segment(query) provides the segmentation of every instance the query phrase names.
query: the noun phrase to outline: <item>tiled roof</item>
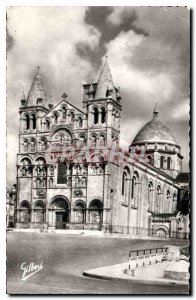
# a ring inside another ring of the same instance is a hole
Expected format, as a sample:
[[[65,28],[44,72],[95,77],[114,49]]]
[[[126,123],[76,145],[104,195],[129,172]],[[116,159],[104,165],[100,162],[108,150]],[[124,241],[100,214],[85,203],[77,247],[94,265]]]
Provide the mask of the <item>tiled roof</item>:
[[[38,67],[38,71],[34,78],[27,100],[27,106],[36,106],[37,104],[37,100],[38,98],[42,98],[43,100],[43,105],[46,106],[47,102],[47,98],[43,83],[42,77],[40,73],[39,69]]]
[[[111,92],[112,97],[115,101],[116,99],[116,91],[114,85],[112,76],[107,59],[106,59],[101,71],[97,84],[95,95],[94,99],[102,99],[106,98],[106,94],[108,90],[108,88]]]
[[[138,133],[135,137],[132,143],[133,144],[135,144],[141,142],[164,142],[168,143],[177,144],[177,142],[174,136],[170,130],[170,129],[166,127],[163,123],[158,120],[158,110],[156,109],[154,109],[153,115],[154,115],[152,120],[145,125]]]

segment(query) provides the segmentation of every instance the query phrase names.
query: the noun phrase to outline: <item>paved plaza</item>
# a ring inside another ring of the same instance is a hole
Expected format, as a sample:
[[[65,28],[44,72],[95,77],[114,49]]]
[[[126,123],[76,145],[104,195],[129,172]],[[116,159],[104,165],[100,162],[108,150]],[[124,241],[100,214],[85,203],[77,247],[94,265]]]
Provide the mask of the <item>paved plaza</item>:
[[[159,284],[124,281],[117,281],[88,278],[82,275],[84,270],[96,268],[119,263],[127,262],[128,258],[128,254],[130,250],[160,247],[173,244],[180,245],[185,245],[188,241],[154,240],[143,240],[123,238],[112,238],[74,235],[40,233],[36,233],[8,232],[7,237],[7,293],[14,294],[105,294],[186,294],[188,291],[188,286],[175,284]],[[27,266],[31,263],[38,264],[42,263],[43,269],[26,279],[21,281],[23,273],[20,265],[25,262]]]

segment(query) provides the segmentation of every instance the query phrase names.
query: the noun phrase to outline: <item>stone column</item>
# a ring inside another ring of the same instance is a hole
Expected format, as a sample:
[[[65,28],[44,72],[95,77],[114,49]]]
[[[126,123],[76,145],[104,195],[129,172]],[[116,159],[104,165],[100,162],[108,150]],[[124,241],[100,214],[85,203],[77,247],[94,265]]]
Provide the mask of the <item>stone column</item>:
[[[29,125],[29,129],[32,130],[33,128],[33,119],[30,115]]]
[[[112,124],[112,113],[113,107],[111,103],[109,103],[108,106],[108,110],[106,116],[106,122],[107,126],[111,126]]]

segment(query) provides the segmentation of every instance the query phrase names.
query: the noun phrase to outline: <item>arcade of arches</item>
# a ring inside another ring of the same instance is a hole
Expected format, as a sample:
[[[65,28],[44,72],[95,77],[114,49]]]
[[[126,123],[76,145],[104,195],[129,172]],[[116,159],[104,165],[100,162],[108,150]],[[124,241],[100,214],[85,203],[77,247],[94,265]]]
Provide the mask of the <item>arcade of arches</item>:
[[[102,223],[103,217],[103,206],[100,200],[96,199],[91,201],[87,208],[83,200],[77,200],[75,203],[73,208],[70,207],[70,202],[66,197],[60,195],[52,198],[50,206],[46,210],[45,204],[41,201],[36,201],[33,208],[27,200],[23,201],[20,206],[20,209],[18,210],[20,222],[24,224],[28,227],[28,224],[33,223],[35,227],[40,225],[46,223],[46,214],[48,214],[48,225],[57,229],[62,229],[71,228],[79,227],[80,224],[84,226],[80,228],[88,228],[88,224],[92,229],[93,225],[95,229],[99,229]]]

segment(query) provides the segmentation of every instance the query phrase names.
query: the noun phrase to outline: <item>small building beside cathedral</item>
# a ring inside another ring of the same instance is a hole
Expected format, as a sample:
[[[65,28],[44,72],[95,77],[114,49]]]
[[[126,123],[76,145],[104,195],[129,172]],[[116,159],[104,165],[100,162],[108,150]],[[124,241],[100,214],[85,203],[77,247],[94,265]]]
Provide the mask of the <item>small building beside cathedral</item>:
[[[176,217],[176,213],[181,187],[176,179],[182,171],[182,161],[181,148],[171,131],[159,120],[159,111],[155,106],[152,118],[137,134],[126,151],[120,148],[121,97],[120,89],[115,87],[107,59],[102,68],[98,81],[83,85],[83,91],[82,110],[71,104],[66,94],[62,95],[62,99],[55,107],[48,98],[45,91],[41,73],[39,69],[34,79],[27,98],[23,95],[19,112],[20,116],[19,149],[17,156],[17,199],[15,207],[15,227],[22,229],[51,229],[94,230],[141,235],[154,235],[166,237],[174,237],[178,231],[178,223]],[[188,234],[182,230],[179,234]]]

